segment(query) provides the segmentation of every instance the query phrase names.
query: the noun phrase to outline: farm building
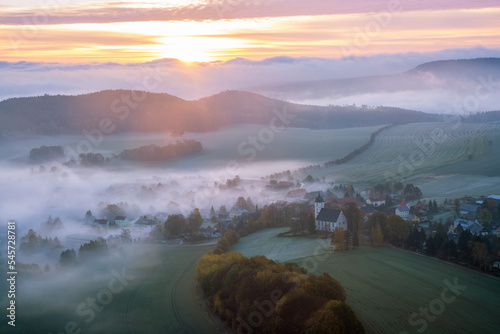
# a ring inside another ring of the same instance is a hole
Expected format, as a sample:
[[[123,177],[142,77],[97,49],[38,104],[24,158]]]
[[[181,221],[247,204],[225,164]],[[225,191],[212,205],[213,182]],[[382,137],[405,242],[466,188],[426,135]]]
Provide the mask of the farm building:
[[[341,210],[324,208],[324,201],[322,197],[318,195],[315,201],[315,222],[316,230],[334,232],[336,228],[341,227],[347,230],[347,221],[344,215]]]

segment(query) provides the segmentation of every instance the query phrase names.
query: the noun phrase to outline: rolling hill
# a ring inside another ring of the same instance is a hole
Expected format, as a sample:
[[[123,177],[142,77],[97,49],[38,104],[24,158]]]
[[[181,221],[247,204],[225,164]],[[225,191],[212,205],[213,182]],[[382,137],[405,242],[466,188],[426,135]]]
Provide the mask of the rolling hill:
[[[207,132],[237,124],[262,124],[269,125],[273,118],[277,118],[276,126],[280,126],[284,114],[290,115],[287,126],[318,129],[330,129],[400,123],[442,121],[442,116],[415,111],[389,107],[363,108],[352,106],[336,106],[322,107],[295,104],[269,98],[253,93],[237,91],[228,91],[194,101],[187,101],[169,94],[119,90],[107,90],[89,94],[75,96],[49,95],[21,98],[12,98],[0,102],[0,133],[6,135],[47,135],[80,134],[84,131],[99,129],[104,133],[140,132],[144,133],[161,132]]]

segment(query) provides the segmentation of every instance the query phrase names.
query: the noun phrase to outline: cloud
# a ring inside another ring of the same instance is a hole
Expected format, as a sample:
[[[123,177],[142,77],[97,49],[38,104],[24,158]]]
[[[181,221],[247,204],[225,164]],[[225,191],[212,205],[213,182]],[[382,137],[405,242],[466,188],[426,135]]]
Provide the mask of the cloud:
[[[154,91],[167,93],[191,100],[215,94],[228,89],[262,91],[262,87],[273,84],[286,84],[317,80],[336,79],[395,74],[407,71],[423,63],[438,60],[491,57],[500,57],[500,49],[492,49],[477,47],[469,49],[456,49],[430,53],[381,54],[373,56],[336,58],[277,57],[261,60],[235,59],[225,62],[219,61],[215,62],[187,64],[171,59],[164,59],[151,62],[135,64],[99,63],[80,63],[74,64],[27,62],[0,62],[0,70],[2,74],[0,81],[0,99],[48,94],[62,94],[73,95],[108,89],[140,89],[146,77],[152,73],[160,73],[164,79]],[[339,100],[338,103],[347,103],[387,105],[389,101],[396,101],[393,97],[385,102],[381,98],[377,100],[373,97],[360,97],[352,96],[347,100]],[[409,103],[404,106],[411,109],[419,109]],[[313,102],[305,99],[296,102]],[[331,104],[331,100],[322,102]]]
[[[207,0],[205,1],[186,1],[182,4],[177,3],[170,5],[164,1],[151,1],[145,3],[141,1],[117,2],[95,2],[79,1],[69,4],[59,2],[54,6],[41,6],[35,2],[29,7],[22,8],[11,6],[5,8],[0,20],[0,24],[25,24],[35,19],[40,20],[46,16],[40,24],[96,23],[183,20],[194,20],[198,21],[209,20],[258,18],[311,15],[371,13],[386,11],[393,7],[400,11],[471,9],[497,7],[498,3],[492,0],[488,1],[474,1],[457,0],[442,3],[430,0],[414,1],[410,0],[380,1],[365,0],[359,1],[341,0],[333,2],[320,0],[311,0],[306,2],[299,0],[271,0]]]

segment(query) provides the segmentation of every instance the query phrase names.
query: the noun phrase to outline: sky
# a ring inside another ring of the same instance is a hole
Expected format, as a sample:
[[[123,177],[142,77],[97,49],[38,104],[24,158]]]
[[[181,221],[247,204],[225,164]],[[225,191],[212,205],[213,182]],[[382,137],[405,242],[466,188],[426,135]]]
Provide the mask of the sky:
[[[261,85],[288,82],[400,73],[425,62],[433,60],[500,56],[500,1],[430,0],[336,0],[192,0],[146,1],[32,0],[19,0],[0,5],[0,100],[11,97],[47,94],[78,94],[105,89],[141,89],[168,93],[188,99],[195,99],[229,89],[248,89]],[[151,89],[145,89],[143,82],[152,71],[161,72],[163,81]]]
[[[84,61],[129,63],[151,61],[163,58],[174,58],[184,61],[208,61],[227,60],[239,57],[255,60],[278,56],[331,58],[353,55],[370,55],[382,53],[429,52],[445,49],[477,47],[497,48],[500,44],[500,3],[496,1],[474,1],[452,0],[437,2],[433,0],[386,0],[382,1],[268,0],[111,1],[103,2],[79,0],[21,0],[0,6],[0,60],[12,62],[21,61],[51,61],[76,63]]]

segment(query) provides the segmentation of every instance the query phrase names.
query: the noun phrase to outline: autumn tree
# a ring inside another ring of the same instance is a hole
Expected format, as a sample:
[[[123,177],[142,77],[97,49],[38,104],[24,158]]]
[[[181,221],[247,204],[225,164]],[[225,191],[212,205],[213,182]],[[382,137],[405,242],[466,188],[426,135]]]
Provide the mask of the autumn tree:
[[[399,216],[393,214],[389,216],[387,224],[390,242],[397,245],[401,245],[407,238],[409,231],[409,224],[405,221]]]
[[[379,224],[377,222],[376,224],[371,230],[372,245],[376,247],[382,246],[383,244],[383,235],[382,230]]]
[[[335,245],[335,250],[337,251],[341,251],[345,249],[345,243],[346,245],[344,229],[341,227],[337,227],[339,228],[335,229],[334,235],[332,240],[332,244]]]
[[[177,236],[181,233],[187,231],[187,223],[185,218],[183,215],[177,214],[179,215],[169,215],[165,223],[165,227],[169,232],[172,236]]]

